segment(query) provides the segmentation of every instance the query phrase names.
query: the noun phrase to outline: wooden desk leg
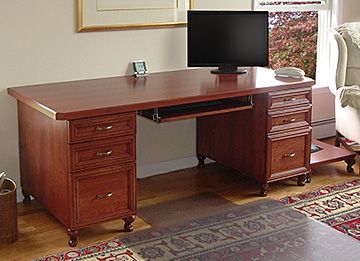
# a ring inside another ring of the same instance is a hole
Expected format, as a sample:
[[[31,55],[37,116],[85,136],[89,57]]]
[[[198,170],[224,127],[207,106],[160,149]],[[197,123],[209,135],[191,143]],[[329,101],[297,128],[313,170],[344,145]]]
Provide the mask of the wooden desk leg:
[[[134,228],[133,227],[131,224],[133,221],[134,223],[135,217],[136,216],[130,216],[132,217],[124,218],[123,219],[125,222],[124,229],[126,232],[130,232],[133,231]]]
[[[305,175],[302,175],[298,176],[298,178],[297,185],[300,186],[304,186],[308,179],[307,180],[307,175],[303,174]]]
[[[31,202],[30,194],[23,189],[22,190],[22,195],[24,196],[23,203],[26,204],[30,204]]]
[[[354,169],[351,167],[356,163],[355,159],[355,155],[354,155],[350,157],[346,159],[345,160],[346,164],[347,162],[347,171],[350,172],[354,172]]]
[[[70,247],[75,247],[77,245],[78,241],[77,242],[77,237],[79,233],[78,230],[75,230],[67,229],[67,233],[70,238],[68,243]]]
[[[312,169],[311,169],[308,174],[307,174],[305,179],[305,183],[310,183],[311,181]]]
[[[67,233],[70,238],[68,243],[70,247],[74,247],[78,244],[77,237],[80,231],[76,230],[67,229]],[[132,216],[130,217],[122,219],[126,222],[125,223],[124,228],[126,232],[130,232],[133,231],[134,228],[133,227],[131,224],[135,220],[135,216]]]
[[[198,154],[197,153],[198,164],[199,166],[203,166],[205,163],[204,164],[206,157],[205,156]]]
[[[267,190],[269,186],[269,183],[267,182],[263,182],[265,183],[260,183],[260,189],[261,187],[260,196],[264,196],[263,197],[267,196]]]

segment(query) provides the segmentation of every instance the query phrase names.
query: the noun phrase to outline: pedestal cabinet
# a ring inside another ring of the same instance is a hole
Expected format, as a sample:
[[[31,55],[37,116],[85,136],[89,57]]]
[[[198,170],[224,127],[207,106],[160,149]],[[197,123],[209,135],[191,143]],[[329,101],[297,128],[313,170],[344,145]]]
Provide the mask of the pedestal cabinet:
[[[131,224],[135,220],[136,207],[136,112],[124,113],[66,121],[55,120],[19,101],[18,106],[21,173],[21,184],[25,203],[30,203],[31,194],[67,227],[70,239],[68,244],[74,247],[77,243],[78,229],[98,223],[114,219],[123,218],[125,222],[124,229],[130,232],[133,228]]]
[[[278,180],[298,176],[298,185],[304,185],[310,172],[311,128],[311,87],[292,89],[271,92],[264,94],[257,94],[252,96],[253,108],[245,111],[210,116],[197,119],[197,154],[200,162],[204,162],[205,156],[233,168],[247,175],[252,176],[258,180],[261,189],[260,194],[266,197],[269,183]]]
[[[310,168],[311,134],[311,88],[304,88],[302,89],[296,89],[272,92],[268,94],[267,148],[268,146],[267,161],[268,167],[266,176],[268,180],[263,185],[261,194],[266,195],[266,189],[269,182],[295,176],[299,176],[298,181],[298,185],[305,185],[305,182],[309,182]]]

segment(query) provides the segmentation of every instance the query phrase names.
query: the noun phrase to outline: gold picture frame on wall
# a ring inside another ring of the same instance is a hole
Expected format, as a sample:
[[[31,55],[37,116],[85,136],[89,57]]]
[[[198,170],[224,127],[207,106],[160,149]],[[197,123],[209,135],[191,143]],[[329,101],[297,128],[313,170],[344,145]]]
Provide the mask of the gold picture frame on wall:
[[[194,10],[194,0],[77,0],[77,26],[78,32],[101,31],[114,30],[137,29],[152,28],[173,27],[186,26],[187,22],[187,10]]]

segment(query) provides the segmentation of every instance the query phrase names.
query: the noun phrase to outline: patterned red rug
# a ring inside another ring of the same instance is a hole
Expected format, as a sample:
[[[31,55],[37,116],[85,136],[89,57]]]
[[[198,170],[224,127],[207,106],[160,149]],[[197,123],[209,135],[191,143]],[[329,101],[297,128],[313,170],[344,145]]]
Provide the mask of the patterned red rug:
[[[41,258],[36,260],[96,260],[100,261],[121,260],[238,260],[349,260],[360,259],[360,242],[305,215],[275,200],[265,199],[250,204],[242,205],[235,209],[219,214],[213,215],[159,228],[155,227],[145,230],[125,234],[120,238],[116,240]]]
[[[360,241],[360,178],[340,184],[331,186],[327,186],[315,191],[305,193],[287,197],[279,201],[305,214],[310,217],[322,222]]]

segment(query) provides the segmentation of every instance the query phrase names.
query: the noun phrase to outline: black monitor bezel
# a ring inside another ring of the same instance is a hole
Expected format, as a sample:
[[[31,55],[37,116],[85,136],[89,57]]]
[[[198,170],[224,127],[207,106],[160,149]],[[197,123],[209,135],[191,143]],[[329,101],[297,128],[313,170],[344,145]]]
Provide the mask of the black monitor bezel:
[[[243,15],[254,14],[263,16],[266,23],[267,24],[263,25],[269,28],[268,17],[268,11],[232,11],[202,10],[189,10],[187,16],[188,21],[187,32],[187,67],[215,67],[224,68],[225,74],[227,70],[230,72],[238,67],[252,67],[257,66],[261,67],[264,66],[268,66],[269,62],[269,40],[264,42],[265,46],[264,47],[267,51],[267,57],[265,57],[263,63],[245,63],[241,61],[237,63],[233,63],[216,62],[212,63],[206,62],[191,62],[190,42],[191,40],[189,36],[191,28],[188,23],[191,23],[191,16],[194,15],[203,14],[222,15],[227,14],[232,15],[245,14]],[[269,30],[266,30],[266,34],[265,39],[269,39]],[[218,71],[217,69],[217,73],[221,73]]]

